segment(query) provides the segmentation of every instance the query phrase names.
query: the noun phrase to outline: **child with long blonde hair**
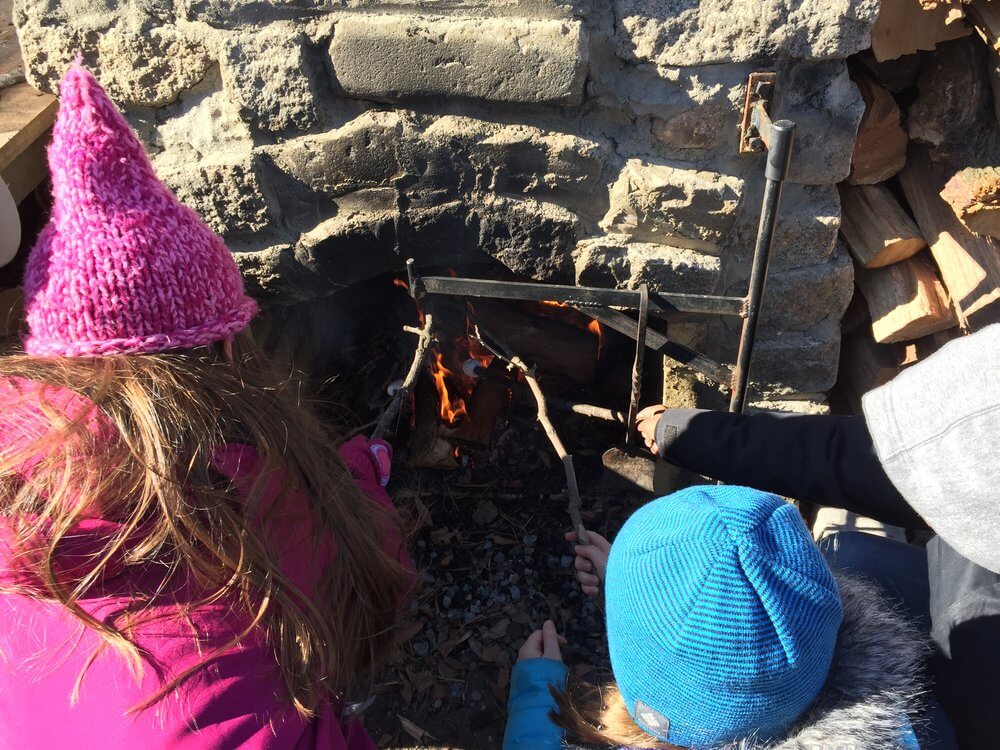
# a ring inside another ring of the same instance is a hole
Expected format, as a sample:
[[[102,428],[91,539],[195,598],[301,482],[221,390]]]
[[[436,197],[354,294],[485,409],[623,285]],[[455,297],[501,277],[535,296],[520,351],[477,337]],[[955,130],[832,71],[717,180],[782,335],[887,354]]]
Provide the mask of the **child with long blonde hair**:
[[[91,74],[76,64],[62,81],[60,110],[49,152],[54,201],[52,216],[30,256],[25,281],[28,332],[23,350],[0,358],[0,747],[374,748],[358,723],[347,717],[343,698],[386,654],[392,644],[397,609],[411,582],[396,516],[385,491],[392,451],[384,443],[356,438],[337,450],[324,425],[293,398],[255,352],[246,327],[257,310],[224,243],[160,183],[134,134]]]

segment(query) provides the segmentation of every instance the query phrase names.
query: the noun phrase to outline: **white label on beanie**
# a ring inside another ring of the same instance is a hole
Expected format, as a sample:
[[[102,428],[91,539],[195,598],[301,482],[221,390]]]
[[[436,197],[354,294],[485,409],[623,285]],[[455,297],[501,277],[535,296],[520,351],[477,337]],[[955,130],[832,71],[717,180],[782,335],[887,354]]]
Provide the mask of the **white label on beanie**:
[[[662,741],[668,741],[668,737],[670,728],[670,723],[669,719],[648,705],[641,701],[637,701],[635,709],[635,719],[647,731]]]

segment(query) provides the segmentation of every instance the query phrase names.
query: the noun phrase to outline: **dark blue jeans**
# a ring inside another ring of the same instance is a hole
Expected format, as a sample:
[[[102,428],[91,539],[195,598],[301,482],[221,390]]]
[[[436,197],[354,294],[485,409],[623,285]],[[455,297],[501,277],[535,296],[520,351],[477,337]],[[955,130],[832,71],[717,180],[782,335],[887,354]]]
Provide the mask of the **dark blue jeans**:
[[[924,549],[890,539],[861,532],[845,531],[834,533],[822,539],[819,547],[830,566],[868,579],[881,587],[892,601],[899,605],[904,615],[920,628],[921,633],[929,638],[931,623],[927,555]],[[929,696],[925,713],[914,725],[921,750],[954,750],[957,745],[951,723],[934,696]]]

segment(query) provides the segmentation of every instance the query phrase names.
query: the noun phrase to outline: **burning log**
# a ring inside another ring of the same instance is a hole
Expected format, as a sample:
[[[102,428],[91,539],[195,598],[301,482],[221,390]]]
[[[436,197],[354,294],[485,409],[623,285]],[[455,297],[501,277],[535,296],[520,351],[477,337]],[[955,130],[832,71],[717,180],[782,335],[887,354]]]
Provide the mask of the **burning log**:
[[[550,315],[532,315],[511,304],[482,299],[476,300],[474,314],[477,321],[494,335],[497,341],[502,341],[526,361],[532,362],[539,373],[559,377],[575,386],[589,386],[596,381],[600,337],[596,324],[589,328],[583,319],[578,326],[575,318],[571,321],[568,308],[553,307]]]

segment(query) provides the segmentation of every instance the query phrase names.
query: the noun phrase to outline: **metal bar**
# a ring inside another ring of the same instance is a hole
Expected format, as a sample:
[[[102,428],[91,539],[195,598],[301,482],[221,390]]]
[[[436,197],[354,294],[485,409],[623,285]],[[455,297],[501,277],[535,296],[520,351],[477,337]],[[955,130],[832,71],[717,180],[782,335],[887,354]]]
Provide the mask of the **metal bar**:
[[[640,303],[640,291],[575,286],[431,276],[419,276],[410,272],[411,294],[417,297],[427,294],[436,294],[518,300],[559,302],[579,307],[601,306],[637,310]],[[649,292],[649,304],[651,312],[667,315],[677,312],[740,316],[744,313],[745,299],[734,297]],[[411,266],[407,261],[408,272]]]
[[[634,447],[637,437],[636,420],[641,392],[642,380],[646,343],[648,315],[648,286],[644,283],[639,286],[640,296],[640,304],[635,336],[636,340],[636,351],[633,364],[630,397],[626,428],[625,443],[627,447]]]
[[[672,341],[657,331],[650,329],[646,331],[646,347],[659,355],[667,356],[701,374],[726,389],[730,388],[731,378],[730,368],[676,342]],[[631,338],[636,335],[636,322],[627,315],[617,310],[597,307],[579,310],[602,324]]]
[[[745,406],[750,369],[772,245],[783,182],[787,176],[796,124],[787,120],[780,120],[773,123],[765,173],[766,182],[749,284],[746,316],[744,320],[735,367],[733,371],[731,396],[729,410],[741,414]]]

